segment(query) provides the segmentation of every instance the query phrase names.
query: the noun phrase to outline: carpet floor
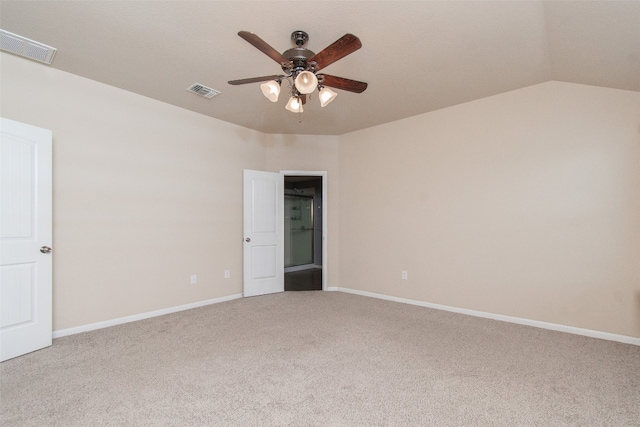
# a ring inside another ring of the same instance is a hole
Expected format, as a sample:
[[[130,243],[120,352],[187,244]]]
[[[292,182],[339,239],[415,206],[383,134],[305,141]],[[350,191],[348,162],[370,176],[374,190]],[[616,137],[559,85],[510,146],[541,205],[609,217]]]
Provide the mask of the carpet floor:
[[[0,364],[0,425],[5,426],[358,426],[640,426],[640,347],[336,292],[287,292],[279,294],[236,300],[58,339],[50,347]]]

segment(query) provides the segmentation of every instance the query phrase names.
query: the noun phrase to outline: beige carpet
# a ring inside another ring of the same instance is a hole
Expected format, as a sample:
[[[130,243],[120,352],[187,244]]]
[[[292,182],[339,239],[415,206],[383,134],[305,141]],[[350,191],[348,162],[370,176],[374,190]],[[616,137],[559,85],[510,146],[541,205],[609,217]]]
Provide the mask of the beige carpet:
[[[243,299],[54,340],[52,347],[0,364],[1,426],[239,426],[284,425],[307,426],[421,425],[438,426],[486,425],[497,426],[636,426],[640,425],[640,347],[472,317],[337,292],[290,292],[281,294]]]

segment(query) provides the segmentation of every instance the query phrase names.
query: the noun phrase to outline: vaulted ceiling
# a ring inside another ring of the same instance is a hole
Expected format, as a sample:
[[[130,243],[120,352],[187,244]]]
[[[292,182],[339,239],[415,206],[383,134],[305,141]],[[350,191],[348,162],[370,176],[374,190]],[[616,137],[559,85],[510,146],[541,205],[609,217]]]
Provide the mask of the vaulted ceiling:
[[[57,48],[52,67],[265,133],[338,135],[551,80],[579,83],[640,92],[640,1],[71,1],[0,1],[0,28]],[[258,83],[232,87],[226,81],[281,73],[279,65],[237,35],[240,30],[252,31],[281,53],[292,47],[291,31],[304,30],[311,36],[306,47],[317,53],[348,32],[357,35],[364,47],[326,68],[329,74],[367,82],[368,88],[362,95],[336,90],[339,96],[329,105],[321,109],[315,92],[300,115],[285,110],[286,92],[276,104],[263,97]],[[222,94],[207,100],[185,90],[195,82],[220,90]]]

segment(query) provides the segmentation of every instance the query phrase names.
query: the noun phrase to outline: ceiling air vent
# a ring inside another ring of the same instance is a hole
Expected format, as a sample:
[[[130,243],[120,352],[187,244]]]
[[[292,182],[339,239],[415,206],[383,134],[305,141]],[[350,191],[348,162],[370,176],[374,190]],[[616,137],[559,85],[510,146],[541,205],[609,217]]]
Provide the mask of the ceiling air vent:
[[[50,65],[51,64],[57,49],[12,33],[0,29],[0,49],[6,51],[34,60]]]
[[[212,98],[217,95],[220,94],[220,91],[207,87],[198,83],[195,83],[190,87],[186,90],[206,98]]]

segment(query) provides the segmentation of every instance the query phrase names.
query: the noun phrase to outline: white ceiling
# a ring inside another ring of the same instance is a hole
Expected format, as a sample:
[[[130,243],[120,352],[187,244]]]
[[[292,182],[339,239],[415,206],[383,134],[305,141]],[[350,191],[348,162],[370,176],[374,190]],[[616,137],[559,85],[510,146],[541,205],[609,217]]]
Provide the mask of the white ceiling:
[[[640,92],[640,1],[211,1],[0,1],[0,28],[58,48],[52,67],[265,133],[337,135],[551,80],[588,84]],[[364,47],[322,70],[329,74],[367,82],[370,86],[362,95],[337,90],[339,96],[327,107],[321,109],[314,93],[300,116],[284,110],[286,95],[275,104],[263,97],[257,83],[233,87],[226,81],[281,73],[279,65],[237,35],[240,30],[252,31],[280,52],[292,47],[290,35],[293,30],[305,30],[311,37],[306,47],[317,53],[346,33],[356,34]],[[223,92],[213,99],[204,99],[185,90],[196,81]]]

